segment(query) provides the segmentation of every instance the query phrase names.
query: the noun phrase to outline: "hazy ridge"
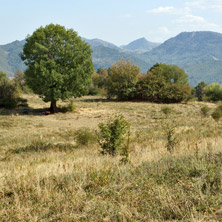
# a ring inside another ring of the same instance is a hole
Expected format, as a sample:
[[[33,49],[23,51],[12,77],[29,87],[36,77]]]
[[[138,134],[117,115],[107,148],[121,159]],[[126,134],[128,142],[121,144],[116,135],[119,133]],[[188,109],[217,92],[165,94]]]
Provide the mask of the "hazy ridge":
[[[121,58],[128,59],[139,66],[142,73],[146,73],[149,68],[154,64],[158,62],[161,62],[169,64],[175,64],[185,69],[185,70],[189,76],[190,84],[195,85],[201,81],[206,81],[207,83],[218,82],[222,83],[221,77],[222,65],[222,34],[214,32],[203,31],[199,32],[184,32],[168,40],[161,44],[157,43],[153,43],[143,38],[141,38],[132,42],[127,45],[119,47],[111,43],[98,39],[90,39],[82,38],[90,44],[93,51],[92,59],[96,70],[99,68],[107,68],[118,61]],[[0,45],[0,70],[5,72],[12,77],[16,70],[24,71],[25,67],[19,56],[22,51],[25,40],[22,41],[17,41],[4,45]]]

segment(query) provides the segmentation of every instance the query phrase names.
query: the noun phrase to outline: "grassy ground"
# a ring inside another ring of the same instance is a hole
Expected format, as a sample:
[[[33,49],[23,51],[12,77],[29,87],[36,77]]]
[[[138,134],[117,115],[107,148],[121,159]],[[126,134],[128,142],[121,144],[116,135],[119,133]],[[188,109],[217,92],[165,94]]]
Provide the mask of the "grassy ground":
[[[94,97],[86,97],[75,100],[76,111],[69,113],[60,113],[53,115],[40,115],[41,110],[49,106],[41,101],[37,96],[26,95],[30,109],[29,115],[23,115],[20,109],[12,111],[0,110],[0,221],[120,221],[222,221],[222,181],[221,122],[216,122],[210,117],[202,117],[200,110],[207,103],[190,102],[186,104],[174,104],[168,105],[137,102],[110,102]],[[113,157],[101,155],[99,146],[93,139],[87,144],[76,139],[76,133],[87,129],[93,136],[99,122],[104,122],[117,114],[122,114],[131,123],[130,156],[130,163],[122,164],[119,156]],[[174,128],[173,136],[177,142],[172,152],[167,151],[166,145],[167,141],[166,132]],[[161,110],[166,107],[170,108],[171,112],[166,116]],[[217,105],[208,103],[213,110]]]

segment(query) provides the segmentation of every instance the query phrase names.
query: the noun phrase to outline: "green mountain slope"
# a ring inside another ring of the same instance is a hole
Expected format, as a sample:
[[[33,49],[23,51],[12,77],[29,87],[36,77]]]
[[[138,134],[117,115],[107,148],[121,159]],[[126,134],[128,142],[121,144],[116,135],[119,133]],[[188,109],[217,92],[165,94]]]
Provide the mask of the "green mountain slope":
[[[7,73],[9,77],[10,76],[13,76],[16,71],[19,70],[24,70],[25,68],[25,66],[21,59],[20,60],[19,54],[22,52],[25,41],[24,40],[22,41],[16,41],[5,45],[1,45],[0,48],[0,70]]]
[[[116,49],[120,49],[119,47],[111,43],[104,41],[100,39],[89,39],[83,38],[81,39],[87,42],[87,43],[91,45],[91,47],[103,46],[106,47]]]
[[[180,34],[175,37],[168,40],[159,46],[155,48],[151,51],[144,54],[144,59],[148,59],[152,63],[158,62],[172,63],[177,64],[182,66],[187,65],[204,62],[211,61],[215,59],[222,59],[222,34],[213,32],[185,32]]]
[[[147,72],[148,68],[152,65],[148,63],[136,56],[138,55],[134,53],[130,53],[119,51],[121,50],[106,47],[102,46],[98,46],[96,47],[92,47],[93,52],[93,56],[92,56],[95,69],[96,70],[99,68],[109,68],[112,64],[116,63],[119,59],[123,58],[124,59],[128,59],[133,63],[139,66],[141,70],[141,72]]]
[[[213,32],[184,32],[156,47],[150,51],[145,53],[137,53],[136,51],[132,51],[120,48],[111,43],[98,39],[88,40],[90,39],[83,39],[91,45],[93,52],[92,58],[96,70],[99,68],[107,68],[118,61],[121,58],[129,60],[140,67],[142,73],[146,73],[149,68],[154,64],[158,62],[161,62],[169,64],[175,64],[185,69],[186,72],[189,76],[190,85],[195,86],[199,81],[204,81],[208,83],[217,82],[222,83],[222,34]],[[0,46],[0,70],[5,72],[11,77],[18,70],[24,71],[25,67],[19,56],[22,51],[25,41],[15,41],[15,42],[5,45]],[[138,49],[144,47],[141,45],[134,46]],[[141,40],[144,44],[144,39],[140,39]]]
[[[201,81],[205,81],[209,84],[218,80],[220,75],[222,80],[222,71],[221,67],[222,53],[222,34],[219,33],[202,31],[203,32],[184,32],[166,41],[162,44],[151,51],[141,55],[143,59],[149,63],[153,64],[159,62],[170,64],[175,64],[185,69],[185,71],[189,74],[190,84],[194,86]]]
[[[149,51],[156,47],[160,45],[160,43],[155,43],[151,42],[144,38],[139,38],[141,39],[138,39],[132,42],[127,45],[122,46],[120,47],[127,50],[136,51],[141,51],[139,50],[145,51]]]
[[[207,61],[209,62],[198,63],[200,64],[195,64],[185,67],[184,68],[186,72],[189,76],[190,85],[195,86],[200,82],[204,80],[206,83],[210,83],[217,82],[222,84],[222,61]]]
[[[91,40],[82,38],[91,45],[93,52],[92,58],[94,63],[95,69],[96,70],[99,68],[107,68],[118,61],[120,58],[127,59],[136,64],[141,68],[141,72],[146,72],[150,66],[150,65],[142,59],[138,57],[135,53],[125,52],[121,49],[113,44],[102,40],[96,39]],[[0,70],[7,73],[9,76],[13,76],[17,70],[25,71],[25,66],[19,56],[23,49],[24,43],[25,45],[25,40],[21,41],[16,41],[9,44],[0,46]]]

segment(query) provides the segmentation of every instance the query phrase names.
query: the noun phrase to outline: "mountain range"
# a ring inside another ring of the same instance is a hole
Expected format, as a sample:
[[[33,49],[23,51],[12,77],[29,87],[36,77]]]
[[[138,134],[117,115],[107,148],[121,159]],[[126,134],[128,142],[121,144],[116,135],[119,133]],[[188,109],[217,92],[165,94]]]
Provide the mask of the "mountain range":
[[[183,32],[161,44],[151,42],[143,38],[134,41],[126,45],[119,47],[111,43],[98,39],[91,39],[81,38],[85,41],[90,44],[93,51],[92,57],[95,69],[102,68],[107,68],[118,61],[121,58],[128,59],[133,63],[139,66],[142,73],[146,73],[149,68],[154,64],[157,63],[175,64],[183,68],[188,75],[190,84],[193,86],[197,85],[199,81],[204,81],[207,83],[217,82],[222,83],[222,34],[214,32],[204,31],[199,32]],[[0,45],[0,70],[7,73],[9,76],[13,76],[17,69],[22,71],[26,68],[19,56],[23,49],[26,40],[22,41],[17,41],[4,45]]]

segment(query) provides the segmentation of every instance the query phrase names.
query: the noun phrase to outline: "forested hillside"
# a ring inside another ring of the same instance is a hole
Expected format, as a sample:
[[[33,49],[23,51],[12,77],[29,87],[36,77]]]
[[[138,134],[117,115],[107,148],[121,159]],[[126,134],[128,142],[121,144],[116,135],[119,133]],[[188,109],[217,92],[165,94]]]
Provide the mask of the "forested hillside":
[[[98,39],[83,39],[90,44],[93,51],[92,57],[95,69],[102,68],[108,68],[115,63],[121,58],[128,59],[133,63],[139,66],[142,73],[146,73],[153,64],[158,63],[175,64],[185,69],[186,72],[189,76],[189,81],[192,86],[196,85],[199,81],[204,81],[208,83],[217,82],[222,83],[222,78],[220,78],[222,71],[222,34],[214,32],[201,31],[203,32],[184,32],[166,41],[162,44],[158,46],[158,44],[150,42],[143,38],[136,40],[121,48],[111,43]],[[0,70],[7,73],[9,77],[13,75],[17,69],[22,71],[26,68],[18,55],[22,51],[25,40],[22,41],[16,41],[9,44],[0,46]]]

